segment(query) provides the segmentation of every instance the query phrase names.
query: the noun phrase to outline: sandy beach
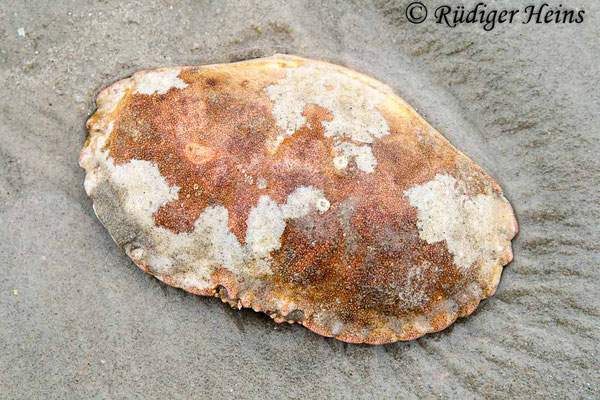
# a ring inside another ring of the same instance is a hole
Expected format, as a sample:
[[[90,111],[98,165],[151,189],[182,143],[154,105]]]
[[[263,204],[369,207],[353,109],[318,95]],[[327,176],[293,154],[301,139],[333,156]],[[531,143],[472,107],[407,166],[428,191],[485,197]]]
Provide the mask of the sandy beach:
[[[429,10],[427,19],[418,25],[407,21],[405,10],[411,1],[344,2],[216,1],[203,2],[167,0],[120,2],[107,0],[84,2],[60,1],[2,2],[0,10],[0,257],[0,399],[163,398],[302,399],[349,398],[600,398],[600,267],[600,67],[600,8],[595,1],[574,1],[562,7],[585,11],[581,23],[522,23],[521,14],[486,31],[481,23],[462,23],[452,27],[435,21],[435,9],[446,3],[423,1]],[[329,61],[361,71],[388,84],[448,140],[486,170],[500,184],[516,212],[520,231],[513,243],[514,261],[505,268],[498,291],[472,314],[443,331],[413,341],[377,346],[348,344],[320,336],[298,325],[276,324],[268,316],[248,310],[234,310],[217,299],[197,296],[169,287],[141,271],[119,250],[94,214],[83,185],[84,173],[76,161],[87,136],[85,122],[95,110],[95,97],[101,89],[140,70],[160,67],[211,64],[268,56],[278,52]],[[487,8],[512,9],[526,6],[512,1],[489,1]]]

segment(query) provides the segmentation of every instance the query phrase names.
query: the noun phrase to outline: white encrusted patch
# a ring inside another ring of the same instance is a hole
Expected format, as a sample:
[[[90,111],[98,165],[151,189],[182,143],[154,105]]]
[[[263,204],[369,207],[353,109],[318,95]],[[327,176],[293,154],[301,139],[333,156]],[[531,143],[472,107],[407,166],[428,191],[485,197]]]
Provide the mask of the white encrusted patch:
[[[318,209],[318,204],[323,200],[327,201],[324,197],[323,191],[311,186],[298,186],[287,198],[286,203],[281,205],[282,215],[284,219],[300,218],[304,216],[308,215],[316,209]]]
[[[240,264],[243,258],[242,248],[234,234],[230,230],[228,225],[229,217],[227,209],[223,206],[207,207],[195,222],[194,234],[213,246],[212,253],[209,258],[220,265],[233,269]]]
[[[91,196],[93,192],[101,180],[105,169],[103,167],[107,162],[108,158],[108,154],[107,150],[103,150],[107,140],[113,129],[114,123],[112,120],[105,129],[90,137],[90,143],[83,151],[80,158],[80,164],[86,171],[86,175],[84,183],[85,190],[88,196]]]
[[[125,80],[121,81],[114,84],[105,89],[104,90],[101,95],[98,99],[98,111],[105,113],[110,113],[114,111],[121,100],[128,90],[133,84],[129,78]]]
[[[282,143],[286,136],[290,136],[307,122],[302,113],[307,105],[315,104],[330,111],[333,117],[332,121],[323,121],[325,136],[333,138],[335,150],[337,154],[333,161],[336,170],[346,168],[350,159],[355,159],[358,168],[364,172],[372,173],[377,163],[369,144],[390,133],[388,123],[376,107],[385,101],[386,95],[369,85],[330,66],[318,64],[308,64],[287,69],[287,76],[264,90],[274,103],[273,112],[278,126],[285,132],[276,138],[270,145],[273,152]]]
[[[262,254],[266,254],[281,247],[280,238],[285,229],[285,223],[283,214],[280,208],[269,196],[264,195],[259,198],[258,205],[250,211],[247,221],[246,244],[249,250],[254,253]]]
[[[149,95],[156,93],[160,95],[168,92],[172,88],[184,89],[188,86],[182,79],[178,78],[180,71],[177,67],[169,69],[137,73],[133,77],[136,86],[134,93]]]
[[[342,142],[335,148],[342,153],[346,160],[354,158],[358,168],[363,171],[369,173],[374,172],[374,167],[378,164],[373,154],[370,146],[359,146],[354,143],[350,142]],[[337,166],[334,158],[334,165],[337,169]],[[346,163],[347,166],[347,160]]]
[[[405,191],[404,194],[409,197],[410,204],[418,209],[418,228],[421,239],[429,243],[446,241],[449,252],[454,255],[454,263],[461,268],[470,268],[473,263],[479,262],[484,269],[496,264],[500,258],[503,250],[510,245],[510,240],[514,235],[514,223],[510,206],[506,200],[495,194],[471,196],[466,195],[464,185],[448,174],[438,174],[433,180]]]
[[[166,180],[160,173],[157,165],[149,161],[141,160],[132,160],[125,164],[114,166],[111,159],[107,165],[111,171],[111,181],[127,194],[123,204],[128,214],[134,216],[143,226],[150,227],[154,226],[154,221],[152,215],[163,205],[177,199],[177,194],[180,188],[176,186],[170,187]]]
[[[349,162],[348,158],[344,155],[340,155],[333,158],[333,163],[335,168],[339,170],[342,170],[346,168]]]
[[[108,178],[123,197],[123,207],[127,214],[133,217],[150,235],[148,248],[136,247],[130,251],[130,255],[151,268],[154,273],[173,275],[179,265],[184,272],[173,276],[178,283],[195,282],[195,287],[202,289],[210,285],[210,273],[220,266],[237,273],[244,273],[246,252],[228,227],[228,210],[221,206],[208,207],[200,214],[194,224],[194,230],[190,233],[175,233],[168,229],[156,226],[152,215],[162,206],[178,198],[179,187],[169,185],[154,163],[142,160],[133,160],[115,167],[110,157],[105,165]]]
[[[153,273],[162,274],[172,276],[174,281],[185,287],[190,285],[201,290],[210,287],[210,275],[216,268],[221,266],[235,273],[243,273],[245,266],[244,262],[245,258],[244,250],[228,227],[228,211],[222,206],[216,207],[208,207],[203,211],[195,222],[193,232],[177,234],[167,229],[154,226],[150,230],[152,246],[141,253],[138,246],[135,250],[143,256],[135,259],[149,266]]]
[[[246,243],[249,250],[256,255],[262,256],[281,247],[281,237],[284,232],[286,224],[285,220],[299,218],[306,216],[315,211],[326,212],[330,206],[329,202],[324,196],[322,190],[309,186],[300,186],[286,198],[286,203],[278,205],[268,196],[264,195],[260,197],[257,206],[252,209],[247,220]]]
[[[230,230],[228,224],[229,217],[227,209],[221,206],[206,207],[195,222],[193,232],[176,234],[169,230],[161,228],[156,228],[157,233],[167,246],[159,249],[159,253],[169,254],[174,261],[187,267],[186,271],[178,279],[182,281],[195,281],[194,287],[203,288],[210,285],[210,275],[217,267],[223,267],[237,274],[245,272],[245,252],[235,236]],[[162,242],[158,242],[160,247]]]

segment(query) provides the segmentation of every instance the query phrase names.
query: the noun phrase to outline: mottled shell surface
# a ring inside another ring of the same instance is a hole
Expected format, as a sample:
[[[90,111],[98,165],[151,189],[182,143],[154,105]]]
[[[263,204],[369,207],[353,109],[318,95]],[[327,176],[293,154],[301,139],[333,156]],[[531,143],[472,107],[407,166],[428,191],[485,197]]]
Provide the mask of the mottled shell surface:
[[[89,137],[80,156],[80,165],[86,170],[85,189],[93,201],[96,214],[115,241],[139,267],[168,284],[201,295],[216,295],[236,307],[248,307],[267,313],[278,322],[297,322],[320,334],[349,342],[378,344],[411,339],[445,328],[458,318],[472,313],[481,300],[494,294],[504,265],[512,260],[511,240],[518,231],[514,214],[500,187],[479,167],[450,144],[387,86],[360,73],[333,64],[277,54],[269,58],[227,64],[142,71],[103,90],[97,98],[97,111],[88,121]]]

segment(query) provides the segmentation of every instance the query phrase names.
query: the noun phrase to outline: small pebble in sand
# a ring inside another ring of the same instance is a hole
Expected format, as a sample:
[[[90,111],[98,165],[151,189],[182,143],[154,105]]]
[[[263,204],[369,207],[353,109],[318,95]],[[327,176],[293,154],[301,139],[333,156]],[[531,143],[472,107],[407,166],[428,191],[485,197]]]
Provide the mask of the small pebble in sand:
[[[25,29],[21,27],[22,28],[18,28],[17,31],[18,36],[23,37],[25,36]]]

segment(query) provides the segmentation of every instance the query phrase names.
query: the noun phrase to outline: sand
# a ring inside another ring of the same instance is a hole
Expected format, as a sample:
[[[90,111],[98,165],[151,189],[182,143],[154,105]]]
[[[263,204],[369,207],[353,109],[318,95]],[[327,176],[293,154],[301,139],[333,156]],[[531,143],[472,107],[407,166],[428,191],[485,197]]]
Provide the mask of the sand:
[[[107,0],[88,3],[59,0],[0,4],[0,237],[0,398],[395,398],[529,398],[600,398],[600,301],[597,293],[600,276],[600,163],[599,6],[593,1],[576,1],[586,14],[583,24],[561,25],[503,24],[486,33],[480,25],[442,26],[428,20],[418,26],[407,22],[403,13],[407,1],[386,1],[367,5],[340,1],[327,4],[268,2],[137,1],[126,4]],[[351,345],[317,335],[298,325],[277,325],[265,315],[246,310],[235,311],[213,298],[198,297],[166,286],[135,267],[120,251],[96,218],[83,188],[83,172],[76,162],[87,133],[84,124],[93,111],[95,94],[103,87],[144,68],[224,62],[270,55],[277,51],[334,62],[365,72],[389,84],[457,147],[486,169],[503,187],[517,214],[521,230],[514,243],[515,260],[506,268],[496,296],[482,303],[474,314],[442,332],[413,341],[381,346]],[[493,2],[493,7],[515,7],[515,2]]]

